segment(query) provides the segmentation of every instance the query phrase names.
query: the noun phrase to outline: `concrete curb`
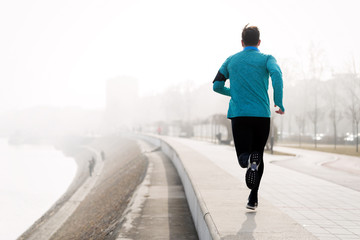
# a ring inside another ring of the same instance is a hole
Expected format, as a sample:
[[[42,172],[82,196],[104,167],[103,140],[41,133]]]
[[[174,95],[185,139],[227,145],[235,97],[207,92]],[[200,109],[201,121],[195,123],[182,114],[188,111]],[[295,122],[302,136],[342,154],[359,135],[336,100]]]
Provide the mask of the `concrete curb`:
[[[161,151],[169,157],[177,170],[182,182],[185,192],[187,200],[198,235],[200,240],[207,239],[221,240],[220,235],[215,225],[211,215],[207,208],[207,207],[196,184],[192,180],[191,176],[184,165],[175,149],[169,144],[164,140],[154,136],[144,135],[136,135],[140,138],[156,146],[161,148]]]

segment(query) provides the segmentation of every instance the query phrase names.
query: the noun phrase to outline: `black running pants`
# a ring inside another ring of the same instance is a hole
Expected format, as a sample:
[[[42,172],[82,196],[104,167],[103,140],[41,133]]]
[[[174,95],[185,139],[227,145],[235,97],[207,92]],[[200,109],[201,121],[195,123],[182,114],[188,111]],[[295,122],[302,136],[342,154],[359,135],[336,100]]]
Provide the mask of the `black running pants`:
[[[266,143],[269,135],[270,127],[270,118],[264,117],[237,117],[235,118],[231,118],[232,128],[234,143],[238,160],[241,167],[246,168],[249,156],[253,152],[259,152],[261,156],[261,160],[258,171],[259,171],[260,181],[264,170],[263,154]],[[259,186],[253,189],[257,191]]]

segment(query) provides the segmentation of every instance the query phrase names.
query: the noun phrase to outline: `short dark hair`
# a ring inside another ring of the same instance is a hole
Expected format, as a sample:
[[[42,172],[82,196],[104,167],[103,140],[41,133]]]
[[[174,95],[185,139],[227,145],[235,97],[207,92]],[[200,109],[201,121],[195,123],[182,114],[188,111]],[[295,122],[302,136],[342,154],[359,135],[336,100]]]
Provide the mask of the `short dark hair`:
[[[256,46],[258,43],[260,38],[260,34],[259,29],[255,26],[250,26],[248,27],[249,24],[248,24],[243,28],[242,35],[242,39],[244,43],[245,46]]]

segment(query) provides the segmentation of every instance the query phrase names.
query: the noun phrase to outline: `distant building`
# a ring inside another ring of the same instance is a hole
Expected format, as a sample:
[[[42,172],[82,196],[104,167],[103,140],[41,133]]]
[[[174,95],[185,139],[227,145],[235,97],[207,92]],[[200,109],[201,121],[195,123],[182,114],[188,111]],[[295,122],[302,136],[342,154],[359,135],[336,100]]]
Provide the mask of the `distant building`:
[[[126,129],[130,129],[134,124],[136,111],[137,107],[138,97],[138,82],[136,78],[125,76],[115,78],[107,80],[106,93],[106,130],[117,131]]]

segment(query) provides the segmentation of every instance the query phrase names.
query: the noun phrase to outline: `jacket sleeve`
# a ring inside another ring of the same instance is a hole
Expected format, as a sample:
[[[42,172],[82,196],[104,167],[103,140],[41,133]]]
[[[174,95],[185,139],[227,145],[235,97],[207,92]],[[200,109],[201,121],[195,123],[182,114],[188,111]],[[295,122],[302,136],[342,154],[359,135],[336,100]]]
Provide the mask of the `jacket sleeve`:
[[[230,88],[226,87],[225,86],[225,81],[229,78],[228,65],[231,59],[231,56],[227,58],[220,68],[213,82],[213,90],[218,93],[223,94],[221,95],[231,96],[230,92]]]
[[[267,61],[267,69],[270,75],[272,82],[273,90],[273,97],[275,105],[276,105],[285,113],[285,109],[283,105],[283,84],[282,73],[280,68],[277,63],[275,58],[274,57],[270,55]]]
[[[230,92],[230,88],[226,87],[225,86],[225,81],[228,79],[219,71],[216,76],[213,82],[213,90],[218,93],[223,94],[221,95],[231,96]]]

